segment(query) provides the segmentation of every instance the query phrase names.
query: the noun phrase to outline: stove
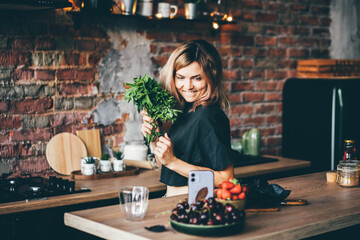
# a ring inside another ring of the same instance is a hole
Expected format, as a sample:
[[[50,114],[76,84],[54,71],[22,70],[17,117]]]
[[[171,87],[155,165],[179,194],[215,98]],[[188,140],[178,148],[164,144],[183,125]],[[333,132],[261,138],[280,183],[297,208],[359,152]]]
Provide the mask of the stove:
[[[17,201],[27,201],[25,202],[36,200],[45,200],[49,197],[92,191],[90,189],[76,186],[74,181],[55,176],[51,176],[48,178],[38,177],[40,176],[33,177],[30,175],[26,175],[14,178],[2,179],[0,181],[0,203],[5,203]]]

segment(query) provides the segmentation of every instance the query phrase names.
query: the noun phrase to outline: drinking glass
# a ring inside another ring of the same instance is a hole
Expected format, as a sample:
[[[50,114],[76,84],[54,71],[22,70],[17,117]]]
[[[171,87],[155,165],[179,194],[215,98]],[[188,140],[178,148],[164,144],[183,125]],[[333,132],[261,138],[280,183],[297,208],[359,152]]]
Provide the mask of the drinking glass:
[[[148,202],[149,192],[148,188],[141,186],[125,186],[120,189],[119,197],[120,207],[121,210],[127,220],[140,220],[144,218],[148,206]]]

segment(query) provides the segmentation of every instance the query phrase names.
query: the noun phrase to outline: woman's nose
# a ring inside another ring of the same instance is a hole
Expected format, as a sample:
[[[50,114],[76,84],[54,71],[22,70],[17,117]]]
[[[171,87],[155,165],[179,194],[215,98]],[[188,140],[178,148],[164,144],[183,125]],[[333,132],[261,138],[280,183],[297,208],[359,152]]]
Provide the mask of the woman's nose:
[[[184,88],[187,89],[192,89],[193,86],[192,83],[191,79],[186,79],[184,84]]]

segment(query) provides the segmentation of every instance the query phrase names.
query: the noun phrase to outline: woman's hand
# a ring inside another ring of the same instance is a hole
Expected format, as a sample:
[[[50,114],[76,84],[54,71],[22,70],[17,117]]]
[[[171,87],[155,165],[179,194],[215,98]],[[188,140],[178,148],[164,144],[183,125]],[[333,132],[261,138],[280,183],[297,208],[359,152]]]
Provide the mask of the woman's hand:
[[[158,142],[156,143],[156,147],[154,151],[154,153],[160,162],[162,164],[166,166],[170,163],[176,159],[173,152],[173,146],[171,140],[167,134],[166,132],[165,135],[159,138]]]
[[[140,113],[142,115],[143,119],[142,128],[141,126],[141,131],[144,137],[146,137],[147,134],[151,134],[151,132],[154,128],[154,126],[150,123],[154,123],[154,120],[150,117],[147,114],[146,110],[142,110]],[[161,130],[159,128],[158,125],[155,131],[158,132]]]

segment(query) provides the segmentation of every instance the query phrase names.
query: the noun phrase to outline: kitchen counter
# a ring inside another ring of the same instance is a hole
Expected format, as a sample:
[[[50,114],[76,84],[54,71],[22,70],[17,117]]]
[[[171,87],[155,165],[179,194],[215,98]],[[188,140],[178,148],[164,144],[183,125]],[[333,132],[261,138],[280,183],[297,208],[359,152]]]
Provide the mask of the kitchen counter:
[[[224,237],[217,237],[217,239],[301,239],[344,228],[356,225],[360,223],[360,187],[352,188],[343,188],[334,183],[327,183],[325,172],[321,172],[274,180],[269,182],[278,184],[286,189],[291,190],[291,193],[288,199],[306,199],[309,203],[308,205],[298,206],[284,206],[277,212],[267,212],[247,213],[244,230],[236,235]],[[171,229],[169,222],[170,210],[174,208],[178,202],[186,197],[186,195],[172,197],[153,199],[149,201],[149,205],[145,218],[140,221],[129,221],[125,219],[120,210],[119,206],[116,205],[73,212],[66,212],[64,218],[65,225],[69,226],[105,239],[174,239],[200,239],[200,237],[181,233]],[[143,227],[149,227],[157,224],[166,226],[170,231],[158,233],[148,231]]]
[[[78,204],[117,198],[120,187],[127,185],[140,185],[148,187],[151,193],[152,192],[164,191],[167,187],[159,181],[160,177],[160,171],[148,170],[141,170],[138,175],[122,177],[93,180],[76,180],[76,185],[79,187],[85,187],[91,189],[91,191],[82,193],[72,194],[54,197],[49,197],[47,200],[31,201],[27,203],[25,201],[21,201],[9,203],[4,203],[0,204],[0,215],[5,214],[16,213],[35,210]],[[277,157],[279,161],[261,164],[239,167],[235,168],[235,176],[238,178],[242,178],[267,174],[278,173],[309,167],[311,162],[307,161],[299,160]]]

